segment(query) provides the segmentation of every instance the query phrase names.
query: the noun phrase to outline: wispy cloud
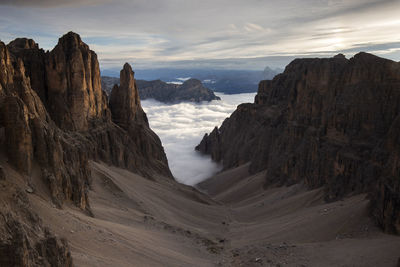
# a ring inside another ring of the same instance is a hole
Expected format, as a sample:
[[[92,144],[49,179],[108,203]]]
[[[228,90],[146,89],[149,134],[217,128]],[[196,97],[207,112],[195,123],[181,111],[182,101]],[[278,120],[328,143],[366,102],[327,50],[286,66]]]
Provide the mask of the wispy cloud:
[[[0,12],[0,35],[2,40],[7,42],[18,36],[25,36],[36,39],[44,49],[51,49],[57,41],[57,37],[70,30],[80,33],[84,40],[96,51],[103,66],[119,65],[128,60],[136,65],[154,67],[158,64],[178,64],[197,61],[204,65],[215,62],[226,67],[231,63],[249,59],[265,59],[274,56],[281,56],[283,65],[285,57],[303,55],[330,56],[336,53],[347,52],[350,57],[356,48],[389,56],[399,61],[394,44],[400,42],[399,26],[400,0],[291,0],[285,1],[233,0],[205,1],[159,0],[148,1],[108,0],[61,1],[39,0],[2,0]],[[253,69],[261,69],[270,63],[257,60],[261,65],[252,65]],[[230,68],[236,68],[236,64],[231,64]],[[224,59],[227,64],[220,64]]]

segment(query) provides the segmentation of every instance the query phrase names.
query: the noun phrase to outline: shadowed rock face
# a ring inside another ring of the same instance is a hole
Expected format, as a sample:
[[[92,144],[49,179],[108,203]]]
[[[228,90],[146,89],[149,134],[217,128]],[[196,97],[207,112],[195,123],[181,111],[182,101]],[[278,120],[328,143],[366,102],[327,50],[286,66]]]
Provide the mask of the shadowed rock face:
[[[34,267],[51,266],[60,266],[73,267],[72,258],[67,241],[52,234],[48,228],[44,226],[39,216],[33,212],[27,194],[4,181],[0,190],[0,223],[1,227],[0,234],[0,266],[10,266],[21,267],[30,266]]]
[[[306,183],[310,188],[325,186],[325,196],[327,200],[336,200],[349,193],[370,192],[372,213],[379,224],[387,231],[400,233],[400,186],[398,137],[400,133],[398,126],[400,110],[400,64],[365,53],[360,53],[348,61],[341,55],[328,59],[297,59],[290,63],[282,74],[278,75],[271,81],[260,81],[258,93],[253,104],[241,104],[230,118],[225,120],[220,128],[205,136],[196,149],[211,155],[214,160],[223,162],[225,170],[251,161],[250,171],[254,173],[263,170],[267,170],[266,183],[290,184],[300,182]]]
[[[130,65],[126,63],[120,73],[120,86],[115,85],[111,93],[110,100],[110,106],[112,114],[112,121],[117,125],[123,129],[125,134],[130,137],[127,143],[119,143],[120,149],[124,153],[116,156],[122,157],[116,161],[127,161],[127,167],[134,170],[146,168],[162,174],[168,177],[172,177],[172,173],[164,166],[168,166],[166,156],[162,148],[161,142],[158,136],[150,129],[147,117],[140,104],[140,100],[134,77],[134,73]],[[114,148],[115,144],[110,146],[111,155],[115,155]],[[120,137],[116,136],[112,138],[120,141]],[[151,176],[150,173],[142,172],[146,176]],[[104,138],[100,138],[102,141]]]
[[[99,160],[125,168],[149,177],[156,174],[172,177],[160,140],[149,128],[145,114],[140,106],[140,100],[134,85],[133,72],[128,64],[121,73],[122,84],[120,90],[113,93],[114,99],[125,100],[121,110],[115,109],[117,125],[111,121],[111,114],[107,98],[100,85],[100,73],[96,56],[81,40],[78,34],[68,33],[60,39],[53,51],[45,53],[30,39],[17,39],[6,46],[0,41],[0,141],[10,162],[19,171],[24,173],[28,178],[31,174],[33,163],[39,164],[43,181],[48,186],[53,202],[60,208],[64,201],[72,201],[80,208],[90,213],[88,194],[90,175],[88,160]]]
[[[121,86],[116,89],[112,96],[114,124],[111,120],[111,114],[106,94],[101,90],[99,69],[96,55],[81,40],[78,34],[70,32],[63,36],[52,52],[45,53],[30,39],[17,39],[6,46],[0,42],[0,60],[1,68],[0,79],[1,125],[4,129],[4,141],[9,159],[20,171],[30,174],[33,160],[41,165],[43,178],[48,185],[54,202],[60,207],[65,199],[72,200],[83,209],[89,209],[87,195],[90,173],[88,166],[88,159],[101,160],[139,173],[149,177],[156,173],[171,177],[166,157],[159,139],[149,128],[146,116],[141,107],[131,67],[127,63],[121,73]],[[35,90],[33,84],[37,85]]]
[[[5,153],[10,164],[25,175],[28,185],[34,162],[39,165],[43,182],[47,185],[53,202],[57,207],[61,207],[65,201],[71,201],[80,208],[91,214],[88,196],[91,172],[89,166],[89,160],[100,160],[110,164],[125,168],[150,178],[156,175],[172,178],[161,142],[155,133],[149,128],[145,113],[142,110],[131,67],[127,63],[121,73],[121,86],[112,91],[112,115],[106,94],[101,90],[99,66],[96,55],[80,38],[77,34],[70,32],[60,38],[56,47],[50,52],[43,52],[33,40],[17,39],[8,45],[0,42],[0,147],[5,147]],[[72,265],[65,241],[60,241],[49,233],[44,233],[43,239],[31,241],[29,236],[32,229],[21,228],[19,218],[14,219],[10,217],[10,221],[0,221],[1,228],[16,231],[18,236],[9,236],[10,243],[0,243],[0,256],[11,251],[17,253],[9,259],[16,262],[0,262],[17,266],[68,266]]]

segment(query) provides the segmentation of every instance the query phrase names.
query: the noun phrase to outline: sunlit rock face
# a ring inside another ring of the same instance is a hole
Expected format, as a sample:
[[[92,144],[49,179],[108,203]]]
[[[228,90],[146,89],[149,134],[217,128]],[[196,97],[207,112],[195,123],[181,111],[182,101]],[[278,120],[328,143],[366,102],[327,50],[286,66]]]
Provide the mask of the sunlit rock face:
[[[335,200],[352,193],[369,192],[371,197],[371,210],[378,223],[387,231],[400,233],[400,181],[398,149],[400,102],[400,63],[384,59],[365,53],[359,53],[348,61],[342,54],[328,59],[297,59],[290,63],[282,74],[278,75],[271,81],[261,81],[254,104],[244,104],[239,106],[229,119],[225,120],[222,126],[203,138],[197,149],[212,156],[214,160],[221,161],[226,170],[250,161],[250,171],[254,173],[263,170],[267,170],[266,184],[288,184],[304,182],[311,188],[324,186],[326,200]]]
[[[172,178],[161,142],[155,133],[149,128],[145,114],[141,108],[131,67],[127,63],[121,73],[121,87],[113,93],[113,99],[122,105],[114,109],[114,117],[111,111],[106,94],[101,90],[99,65],[96,54],[74,33],[70,32],[59,39],[57,46],[51,52],[45,52],[32,40],[21,38],[15,40],[8,45],[0,42],[0,145],[5,148],[5,154],[9,163],[26,179],[25,183],[30,185],[32,175],[41,177],[43,184],[47,186],[51,200],[55,206],[61,208],[65,202],[70,202],[92,215],[88,195],[91,173],[88,160],[99,160],[116,166],[125,168],[149,178],[158,177]],[[17,199],[18,203],[27,202],[22,206],[14,207],[8,206],[7,216],[0,209],[0,217],[7,219],[0,222],[7,229],[15,229],[17,237],[9,236],[18,243],[0,243],[0,255],[13,251],[18,262],[3,262],[3,264],[17,266],[72,266],[72,261],[66,241],[60,240],[41,228],[35,229],[41,223],[39,219],[30,220],[37,215],[32,213],[22,227],[20,221],[29,209],[27,197],[17,192],[12,197],[20,196],[23,200]],[[32,193],[35,189],[29,188],[28,193]],[[3,200],[10,204],[14,200]],[[32,239],[33,233],[38,235]]]
[[[140,103],[139,95],[134,77],[134,73],[130,65],[126,63],[120,73],[120,85],[115,85],[111,93],[110,100],[110,105],[112,112],[112,119],[116,124],[125,129],[128,129],[130,124],[133,122],[140,123],[144,123],[148,126],[147,120],[145,117],[142,109]]]
[[[57,45],[48,55],[46,60],[47,102],[52,117],[60,128],[64,129],[81,130],[87,130],[89,125],[89,121],[103,119],[107,109],[107,103],[101,88],[100,71],[97,56],[80,38],[77,34],[70,32],[60,38]]]
[[[127,63],[121,73],[121,89],[114,92],[113,99],[120,99],[126,101],[121,110],[115,109],[115,116],[111,114],[106,94],[101,90],[99,66],[96,55],[75,33],[70,32],[59,39],[57,46],[51,52],[45,52],[32,40],[20,38],[7,45],[0,43],[0,59],[1,69],[0,78],[1,126],[5,130],[1,141],[4,143],[9,161],[19,170],[30,176],[33,162],[39,162],[43,179],[49,188],[53,202],[60,207],[65,200],[71,200],[82,209],[90,210],[87,194],[90,174],[88,159],[99,160],[140,173],[148,177],[157,173],[171,177],[166,157],[160,141],[148,126],[146,116],[141,107],[131,68]],[[113,123],[111,118],[126,117]]]

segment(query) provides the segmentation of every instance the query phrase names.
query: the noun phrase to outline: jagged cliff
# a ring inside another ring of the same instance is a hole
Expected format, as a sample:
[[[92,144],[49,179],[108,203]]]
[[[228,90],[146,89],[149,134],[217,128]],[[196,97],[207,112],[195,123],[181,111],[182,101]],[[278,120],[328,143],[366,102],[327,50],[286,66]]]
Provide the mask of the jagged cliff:
[[[23,172],[27,178],[26,182],[31,188],[30,179],[35,165],[39,167],[43,183],[47,186],[54,204],[60,208],[65,201],[71,201],[78,207],[91,213],[88,198],[90,175],[89,160],[98,160],[131,170],[147,177],[158,175],[172,178],[161,142],[148,126],[146,116],[141,107],[131,67],[126,64],[121,72],[121,86],[114,88],[109,106],[105,92],[101,90],[100,72],[96,54],[74,33],[70,32],[60,38],[55,48],[49,52],[45,52],[32,40],[21,38],[6,45],[0,41],[0,143],[3,153],[18,172]],[[24,266],[36,266],[34,262],[41,266],[46,265],[38,260],[43,251],[32,252],[20,252],[28,255],[26,261],[14,264]],[[30,236],[21,230],[21,243],[28,251],[33,245],[25,235]],[[15,249],[11,243],[0,244],[0,254]],[[69,262],[64,250],[60,249],[60,257]],[[14,229],[18,222],[7,228]],[[56,266],[48,260],[51,266]],[[3,224],[8,225],[7,219]],[[44,234],[50,238],[51,234]]]
[[[386,231],[400,233],[400,175],[399,171],[400,71],[400,63],[395,62],[364,53],[359,53],[348,61],[342,54],[328,59],[297,59],[290,63],[282,74],[276,76],[273,80],[260,82],[254,104],[242,104],[221,126],[205,136],[196,149],[212,156],[213,160],[221,162],[226,169],[250,162],[249,172],[255,173],[266,169],[266,185],[274,183],[287,184],[303,182],[311,188],[324,186],[326,200],[336,200],[348,194],[370,192],[372,214],[377,221]]]

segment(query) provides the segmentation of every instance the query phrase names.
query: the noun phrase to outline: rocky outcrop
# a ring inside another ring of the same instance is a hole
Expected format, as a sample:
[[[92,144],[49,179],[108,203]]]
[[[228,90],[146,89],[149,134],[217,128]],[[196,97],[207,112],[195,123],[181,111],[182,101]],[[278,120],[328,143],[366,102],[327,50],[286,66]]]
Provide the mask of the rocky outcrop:
[[[110,153],[104,153],[114,155],[114,160],[118,162],[116,165],[125,167],[134,171],[138,171],[142,174],[149,177],[151,176],[151,170],[162,174],[168,177],[173,177],[168,168],[167,159],[160,140],[156,134],[150,129],[147,117],[141,106],[139,95],[131,66],[127,62],[120,73],[120,85],[115,85],[110,96],[110,107],[112,115],[112,120],[119,128],[113,127],[113,130],[108,133],[113,135],[112,142],[108,145]],[[96,137],[97,140],[103,140],[106,138]],[[127,135],[128,139],[122,136]],[[118,150],[115,151],[116,144]],[[139,171],[147,169],[149,171]],[[121,127],[123,131],[121,135]]]
[[[18,267],[29,266],[73,266],[71,254],[66,240],[53,235],[47,227],[43,225],[42,221],[37,214],[33,212],[28,197],[25,192],[6,181],[1,181],[0,192],[0,266],[14,266]]]
[[[157,173],[172,178],[160,140],[150,129],[145,114],[141,108],[131,68],[127,64],[121,74],[122,85],[115,91],[111,102],[116,103],[113,109],[115,113],[114,118],[115,123],[111,121],[111,112],[106,94],[101,90],[99,65],[95,54],[81,40],[79,35],[70,32],[62,37],[52,52],[45,53],[30,39],[17,39],[6,46],[0,42],[0,62],[1,66],[0,81],[0,127],[4,133],[0,139],[1,143],[4,144],[9,161],[15,168],[29,176],[35,161],[40,165],[43,179],[48,186],[54,203],[60,208],[64,201],[72,201],[79,207],[90,212],[88,201],[88,189],[90,179],[89,160],[100,160],[117,166],[126,168],[149,177]],[[121,102],[125,105],[118,106]]]
[[[266,183],[290,184],[304,181],[310,188],[324,186],[326,200],[332,201],[351,193],[371,192],[371,205],[374,216],[384,229],[391,232],[400,232],[399,191],[400,177],[398,170],[398,142],[399,130],[397,126],[397,119],[400,113],[400,64],[365,53],[360,53],[348,60],[342,55],[327,59],[297,59],[290,63],[282,74],[278,75],[271,81],[260,81],[258,93],[253,104],[241,104],[230,118],[226,119],[220,128],[213,131],[219,133],[207,135],[196,149],[213,156],[214,160],[221,161],[226,169],[250,162],[250,171],[254,173],[263,170],[267,170]]]
[[[139,91],[140,98],[142,100],[151,98],[161,102],[168,103],[191,102],[200,102],[205,101],[220,100],[220,98],[215,95],[213,91],[203,86],[203,85],[199,80],[195,79],[189,79],[181,85],[177,84],[173,84],[164,82],[160,80],[149,81],[141,80],[136,80],[136,84]],[[102,83],[103,89],[110,94],[114,84],[119,84],[119,79],[111,77],[104,76],[102,79]]]
[[[57,46],[47,55],[46,64],[47,100],[46,101],[49,112],[52,118],[61,129],[66,130],[87,130],[89,126],[89,122],[93,120],[107,120],[109,115],[106,97],[101,88],[100,71],[97,56],[81,39],[77,34],[70,32],[59,39]]]
[[[174,103],[186,101],[191,102],[198,102],[205,101],[220,100],[220,98],[216,96],[213,91],[203,86],[200,80],[194,79],[189,79],[181,85],[175,84],[170,84],[163,82],[159,80],[153,81],[146,81],[138,80],[138,86],[141,98],[141,99],[145,99],[152,98],[158,101],[168,103]]]
[[[140,104],[139,93],[136,87],[136,83],[134,78],[134,74],[131,67],[128,63],[126,63],[120,73],[120,86],[116,85],[114,86],[110,96],[110,106],[112,113],[112,119],[116,124],[127,130],[132,123],[136,123],[148,125],[147,119],[142,109]]]
[[[96,120],[105,121],[109,120],[110,113],[107,104],[107,99],[101,88],[100,71],[96,53],[91,51],[87,45],[83,43],[79,35],[72,32],[69,32],[61,38],[56,46],[51,52],[45,53],[33,40],[24,38],[19,38],[11,42],[7,46],[9,51],[16,57],[21,59],[24,65],[25,71],[25,76],[29,77],[31,88],[37,93],[52,119],[58,127],[64,130],[87,130],[91,121]]]
[[[52,200],[56,207],[61,208],[64,202],[71,202],[91,215],[88,196],[91,174],[88,160],[97,160],[125,168],[150,178],[157,176],[172,178],[161,142],[155,133],[149,127],[146,116],[141,107],[131,67],[127,63],[121,73],[121,86],[117,86],[111,97],[111,110],[106,95],[101,89],[99,66],[96,55],[80,38],[77,34],[70,32],[60,38],[56,47],[51,52],[43,52],[33,40],[21,38],[6,45],[0,41],[0,148],[6,148],[2,152],[15,170],[23,174],[26,183],[30,185],[33,166],[38,166],[43,183],[47,186]],[[0,211],[1,241],[0,246],[0,266],[73,266],[66,241],[57,238],[41,227],[40,219],[31,220],[37,215],[25,214],[29,208],[12,207]],[[10,183],[0,188],[12,188],[14,184]],[[7,175],[3,173],[1,180],[7,182]],[[29,187],[29,193],[34,193],[33,189]],[[10,200],[4,200],[7,205]]]
[[[31,39],[22,38],[18,38],[8,44],[7,47],[10,52],[17,57],[22,59],[22,61],[24,64],[25,76],[30,78],[30,83],[33,90],[38,94],[44,104],[45,103],[47,93],[46,72],[45,67],[46,69],[46,56],[44,50],[39,48],[38,44],[37,44]]]
[[[54,124],[36,92],[31,88],[30,78],[25,75],[30,72],[25,70],[25,65],[29,66],[29,57],[23,58],[18,56],[28,54],[18,50],[15,54],[11,54],[6,46],[2,45],[1,55],[5,55],[0,61],[8,64],[2,64],[2,70],[10,76],[3,76],[1,82],[5,90],[3,95],[0,99],[1,105],[0,127],[4,128],[4,137],[3,141],[9,161],[19,170],[30,176],[33,162],[38,162],[42,169],[43,179],[49,187],[53,201],[60,208],[64,200],[71,200],[82,209],[89,210],[87,203],[87,187],[89,175],[87,158],[80,148],[69,144],[67,136]],[[28,50],[37,49],[37,45],[33,46],[28,46]],[[13,41],[13,50],[16,46]],[[23,60],[27,60],[26,65]]]

